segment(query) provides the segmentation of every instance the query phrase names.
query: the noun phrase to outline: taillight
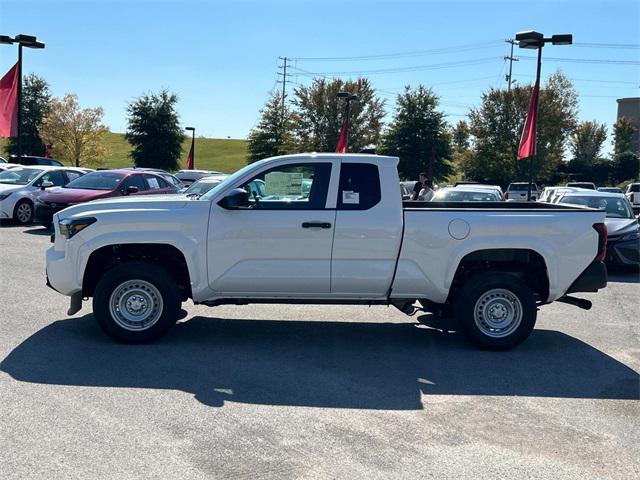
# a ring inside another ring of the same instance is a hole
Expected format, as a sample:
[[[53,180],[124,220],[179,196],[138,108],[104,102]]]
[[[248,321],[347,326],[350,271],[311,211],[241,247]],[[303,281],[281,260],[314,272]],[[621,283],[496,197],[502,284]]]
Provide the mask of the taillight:
[[[604,223],[597,223],[592,226],[598,233],[598,249],[597,254],[594,260],[597,261],[604,261],[606,254],[606,246],[608,234],[606,226]]]

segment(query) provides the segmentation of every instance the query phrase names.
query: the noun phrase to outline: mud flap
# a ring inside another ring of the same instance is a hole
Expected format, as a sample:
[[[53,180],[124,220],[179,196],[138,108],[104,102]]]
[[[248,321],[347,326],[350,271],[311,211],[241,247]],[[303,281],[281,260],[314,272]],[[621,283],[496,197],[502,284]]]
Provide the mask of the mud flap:
[[[81,291],[73,294],[70,298],[70,304],[69,308],[67,312],[67,315],[73,315],[82,309],[82,293]]]

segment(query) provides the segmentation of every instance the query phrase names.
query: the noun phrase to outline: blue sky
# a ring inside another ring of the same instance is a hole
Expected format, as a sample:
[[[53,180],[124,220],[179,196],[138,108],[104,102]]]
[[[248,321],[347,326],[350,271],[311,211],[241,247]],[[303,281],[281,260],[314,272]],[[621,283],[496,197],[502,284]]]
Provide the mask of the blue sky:
[[[453,123],[479,102],[481,93],[491,87],[505,86],[507,39],[517,31],[533,29],[546,33],[573,33],[576,46],[546,46],[544,56],[587,60],[632,61],[637,64],[580,63],[546,60],[542,68],[545,76],[559,69],[573,79],[580,96],[581,119],[596,119],[609,125],[615,121],[617,97],[640,96],[640,48],[610,48],[610,44],[640,44],[640,2],[606,1],[501,1],[497,2],[301,1],[271,2],[174,1],[170,2],[93,0],[62,2],[51,0],[45,2],[0,0],[0,33],[13,35],[19,33],[34,34],[47,44],[45,50],[25,51],[24,71],[41,74],[50,84],[55,96],[74,91],[83,106],[103,106],[105,123],[116,133],[126,130],[126,104],[136,96],[165,87],[177,93],[182,123],[196,126],[199,134],[216,137],[244,138],[255,123],[269,92],[279,86],[275,83],[279,55],[296,58],[362,56],[431,51],[414,55],[365,60],[295,61],[291,81],[307,85],[311,80],[305,72],[346,72],[453,64],[457,65],[405,72],[374,74],[368,76],[388,101],[388,110],[392,112],[394,94],[407,84],[432,86],[442,98],[442,107]],[[514,78],[523,83],[531,82],[535,69],[535,61],[523,58],[514,64]],[[0,69],[5,72],[15,61],[15,47],[0,44]],[[516,50],[517,56],[533,55],[530,51]],[[598,48],[581,44],[607,44]]]

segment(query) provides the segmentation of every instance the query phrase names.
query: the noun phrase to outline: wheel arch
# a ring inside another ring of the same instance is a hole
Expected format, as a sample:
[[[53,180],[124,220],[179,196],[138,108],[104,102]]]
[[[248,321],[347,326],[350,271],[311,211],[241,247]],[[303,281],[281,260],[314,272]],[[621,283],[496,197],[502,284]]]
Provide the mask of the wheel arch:
[[[117,265],[128,262],[147,262],[155,264],[163,268],[174,277],[181,291],[181,298],[185,300],[192,297],[191,276],[188,263],[182,251],[172,244],[164,243],[118,243],[103,246],[92,251],[87,260],[82,277],[82,290],[84,298],[93,296],[96,286],[103,273]]]
[[[548,264],[542,254],[530,248],[491,248],[475,250],[463,256],[458,263],[452,277],[447,302],[451,301],[467,279],[475,275],[492,272],[498,272],[514,274],[522,279],[538,298],[538,300],[544,302],[548,299],[550,290],[550,282]]]

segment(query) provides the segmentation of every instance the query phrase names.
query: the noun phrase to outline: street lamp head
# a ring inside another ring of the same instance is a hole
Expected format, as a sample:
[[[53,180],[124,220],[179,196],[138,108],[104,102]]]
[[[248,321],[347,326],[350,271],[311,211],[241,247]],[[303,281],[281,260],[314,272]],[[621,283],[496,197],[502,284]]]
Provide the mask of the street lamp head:
[[[338,92],[336,96],[339,98],[350,98],[348,97],[352,94],[348,92]]]
[[[45,44],[43,42],[35,41],[30,47],[30,48],[39,49],[43,49],[45,48]]]
[[[525,31],[523,32],[518,32],[515,37],[518,42],[520,48],[530,49],[534,49],[538,48],[543,45],[544,41],[544,36],[542,33],[534,31]]]
[[[14,39],[7,35],[0,35],[0,44],[10,44],[14,43]]]
[[[556,35],[552,35],[551,39],[553,45],[571,45],[572,43],[572,34],[554,34]]]
[[[195,131],[195,127],[185,127],[185,130],[191,131]]]
[[[21,34],[17,34],[19,35],[16,35],[14,40],[24,46],[29,46],[35,43],[37,40],[36,36]]]

